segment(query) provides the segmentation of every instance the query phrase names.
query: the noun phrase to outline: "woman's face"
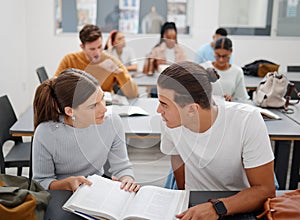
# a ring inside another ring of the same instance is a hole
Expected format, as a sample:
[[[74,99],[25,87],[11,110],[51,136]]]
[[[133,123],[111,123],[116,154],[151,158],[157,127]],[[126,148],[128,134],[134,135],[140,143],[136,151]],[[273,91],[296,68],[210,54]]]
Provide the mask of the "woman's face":
[[[105,113],[107,110],[105,103],[104,97],[104,93],[100,87],[98,87],[98,88],[85,102],[80,105],[75,109],[73,109],[73,116],[75,116],[75,121],[73,122],[73,126],[76,127],[80,127],[82,128],[87,127],[93,124],[102,124],[104,121]]]
[[[214,52],[215,58],[217,66],[221,67],[225,67],[228,63],[229,64],[230,57],[232,52],[230,50],[222,49],[215,49]]]
[[[124,48],[125,46],[125,36],[122,34],[124,33],[118,32],[115,37],[115,39],[113,43],[112,42],[113,46],[115,46],[119,48]]]
[[[170,29],[166,30],[166,31],[163,36],[164,39],[168,48],[173,48],[175,46],[176,42],[176,31],[173,29]]]

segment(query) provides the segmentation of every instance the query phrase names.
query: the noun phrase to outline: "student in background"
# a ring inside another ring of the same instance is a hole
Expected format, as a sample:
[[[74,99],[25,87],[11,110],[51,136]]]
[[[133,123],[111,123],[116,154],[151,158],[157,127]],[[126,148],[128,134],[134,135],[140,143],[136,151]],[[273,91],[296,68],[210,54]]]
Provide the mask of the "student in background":
[[[221,78],[217,82],[213,84],[213,94],[216,95],[223,96],[226,101],[231,101],[235,100],[244,101],[248,100],[249,98],[245,85],[244,79],[244,75],[242,69],[238,66],[234,64],[230,64],[229,62],[232,52],[232,42],[228,37],[223,37],[216,40],[214,47],[214,51],[215,61],[208,61],[201,64],[205,68],[213,68],[217,71]]]
[[[104,94],[97,80],[89,74],[83,71],[76,69],[67,69],[54,78],[44,81],[36,90],[34,101],[34,123],[35,131],[33,143],[33,178],[40,183],[45,189],[56,190],[69,190],[74,191],[82,184],[92,184],[84,177],[95,174],[104,175],[103,167],[107,159],[110,165],[110,172],[113,175],[112,179],[122,181],[121,188],[127,191],[137,191],[140,187],[134,180],[133,170],[132,165],[129,161],[126,148],[125,135],[119,116],[112,114],[105,115],[107,110],[105,106]]]
[[[260,209],[267,198],[275,196],[274,173],[274,157],[265,124],[258,110],[243,104],[218,100],[213,100],[211,82],[217,81],[217,73],[212,69],[205,69],[196,63],[186,61],[173,64],[162,72],[158,79],[158,97],[160,103],[157,110],[161,115],[164,122],[162,128],[161,152],[170,156],[175,178],[179,189],[210,191],[241,191],[235,195],[225,198],[211,198],[218,199],[195,206],[175,216],[181,219],[219,219],[225,216],[240,213],[247,213]],[[213,207],[217,202],[220,210]]]
[[[186,57],[184,49],[178,44],[177,39],[177,30],[176,26],[174,22],[165,22],[161,29],[160,40],[158,44],[154,47],[148,56],[149,59],[147,59],[144,65],[144,70],[149,70],[150,68],[150,71],[142,71],[144,72],[148,72],[146,73],[152,75],[154,71],[158,70],[158,66],[162,64],[166,64],[169,65],[175,62],[186,60]],[[153,65],[154,66],[149,68],[149,65]],[[150,62],[146,62],[150,60]]]
[[[201,46],[196,53],[195,58],[195,62],[199,64],[203,63],[207,61],[213,61],[215,60],[214,51],[215,41],[220,38],[223,37],[227,37],[227,33],[226,29],[222,28],[218,28],[213,36],[213,41],[209,43],[207,43]],[[234,58],[230,57],[230,63],[233,63],[233,59]]]
[[[125,37],[123,33],[119,31],[115,30],[113,30],[110,34],[105,46],[104,50],[105,50],[110,54],[117,58],[124,64],[128,71],[137,71],[137,63],[134,63],[135,56],[134,51],[130,48],[126,46]]]
[[[121,90],[123,94],[129,98],[134,98],[138,96],[137,85],[133,81],[126,68],[118,59],[110,55],[103,52],[102,43],[102,34],[98,26],[88,24],[83,27],[79,34],[81,42],[80,48],[81,46],[82,51],[68,54],[63,58],[55,74],[56,77],[64,70],[68,68],[75,68],[86,71],[93,75],[99,82],[101,86],[102,90],[111,92],[113,88],[116,83]]]

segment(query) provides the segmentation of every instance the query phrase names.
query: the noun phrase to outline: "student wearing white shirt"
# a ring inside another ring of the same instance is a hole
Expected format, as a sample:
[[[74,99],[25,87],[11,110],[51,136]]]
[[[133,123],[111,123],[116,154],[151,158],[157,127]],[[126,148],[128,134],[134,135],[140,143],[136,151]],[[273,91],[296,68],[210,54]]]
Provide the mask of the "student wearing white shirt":
[[[244,79],[244,75],[242,69],[238,66],[234,64],[230,64],[229,62],[232,52],[232,42],[228,37],[223,37],[218,39],[215,43],[214,48],[215,61],[210,61],[200,64],[206,68],[210,67],[215,68],[219,75],[220,75],[220,79],[215,83],[213,83],[213,94],[224,97],[226,101],[232,101],[234,100],[245,101],[249,99],[249,96],[247,92]]]
[[[164,154],[170,155],[173,170],[178,188],[182,189],[212,191],[218,190],[229,191],[241,191],[235,195],[225,198],[211,198],[216,199],[193,207],[175,216],[183,220],[192,219],[217,219],[232,214],[252,212],[261,208],[267,198],[275,196],[274,173],[274,157],[265,124],[259,112],[247,105],[238,103],[213,100],[211,83],[217,80],[216,72],[212,69],[205,70],[202,66],[192,62],[185,61],[173,64],[162,72],[158,79],[158,97],[160,103],[157,110],[164,122],[162,131],[161,150]],[[217,204],[221,209],[215,208]]]
[[[107,52],[116,57],[124,64],[128,71],[137,71],[137,64],[135,61],[136,57],[134,52],[132,48],[126,46],[125,36],[122,32],[115,30],[113,30],[110,34],[104,49],[108,51]]]

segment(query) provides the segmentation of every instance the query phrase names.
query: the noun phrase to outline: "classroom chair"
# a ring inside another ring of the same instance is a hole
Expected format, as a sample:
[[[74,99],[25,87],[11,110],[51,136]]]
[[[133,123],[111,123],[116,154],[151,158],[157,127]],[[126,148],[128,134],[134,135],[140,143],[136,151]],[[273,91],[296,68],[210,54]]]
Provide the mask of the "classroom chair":
[[[17,120],[15,113],[9,100],[7,95],[5,95],[0,97],[0,144],[1,148],[0,159],[1,173],[5,174],[5,168],[13,167],[17,167],[17,175],[20,176],[22,175],[22,168],[30,166],[31,142],[23,142],[22,137],[13,137],[9,131],[11,127]],[[8,153],[4,156],[3,149],[4,143],[9,140],[14,141],[14,144]]]
[[[47,72],[44,66],[42,66],[38,68],[37,67],[36,72],[37,73],[40,83],[41,83],[46,80],[49,79]]]

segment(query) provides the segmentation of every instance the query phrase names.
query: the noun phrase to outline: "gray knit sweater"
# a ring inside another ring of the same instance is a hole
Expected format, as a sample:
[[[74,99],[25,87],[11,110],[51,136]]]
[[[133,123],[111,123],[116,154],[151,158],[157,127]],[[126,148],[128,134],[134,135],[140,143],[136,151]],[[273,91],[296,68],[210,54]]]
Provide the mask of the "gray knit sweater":
[[[55,179],[60,180],[72,176],[86,176],[94,174],[103,175],[104,171],[103,166],[108,159],[110,166],[109,172],[113,175],[119,178],[125,175],[134,177],[132,165],[129,161],[125,141],[125,134],[122,125],[121,120],[118,115],[108,113],[103,123],[99,125],[92,125],[86,128],[75,128],[60,122],[55,122],[51,121],[42,123],[36,129],[33,142],[33,179],[41,183],[44,188],[48,189],[50,183]]]

